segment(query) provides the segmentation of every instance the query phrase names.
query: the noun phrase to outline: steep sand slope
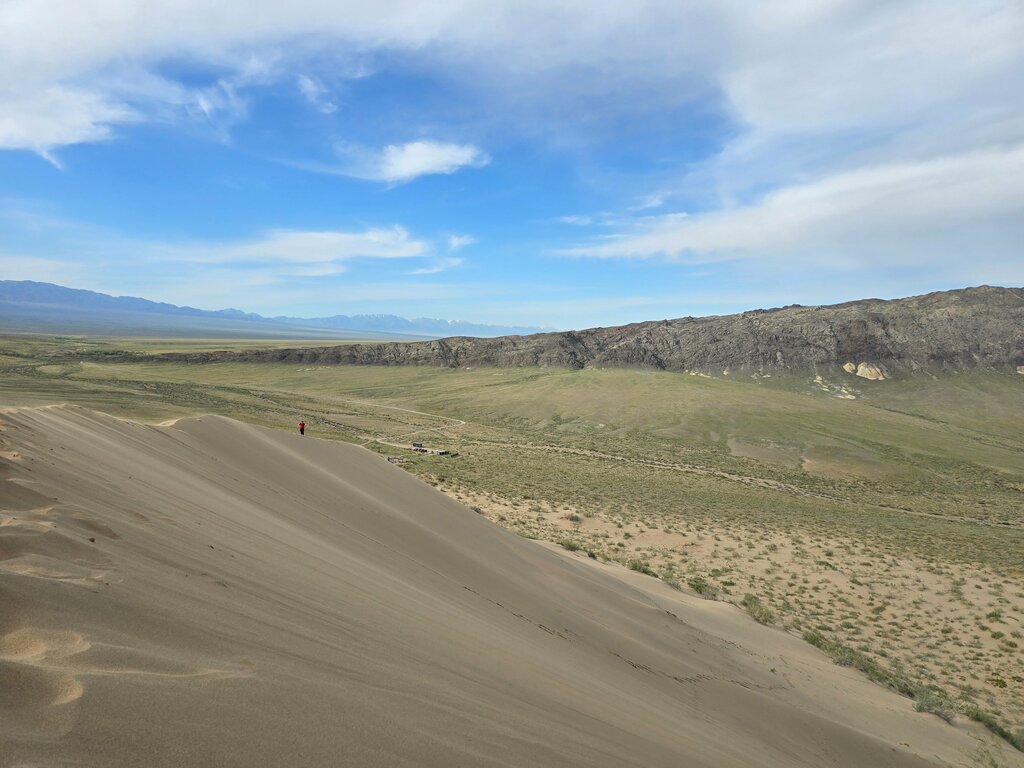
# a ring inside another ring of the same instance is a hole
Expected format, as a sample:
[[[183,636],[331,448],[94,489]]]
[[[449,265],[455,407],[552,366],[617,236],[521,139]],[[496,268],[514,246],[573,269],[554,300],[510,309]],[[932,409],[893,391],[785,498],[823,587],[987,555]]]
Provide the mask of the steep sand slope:
[[[1,413],[3,448],[0,511],[0,764],[118,766],[874,766],[969,765],[983,742],[1009,766],[1024,762],[974,726],[953,728],[829,661],[797,639],[756,625],[734,609],[675,594],[653,579],[585,561],[518,538],[360,448],[256,428],[217,416],[158,426],[137,425],[76,408],[52,407]]]

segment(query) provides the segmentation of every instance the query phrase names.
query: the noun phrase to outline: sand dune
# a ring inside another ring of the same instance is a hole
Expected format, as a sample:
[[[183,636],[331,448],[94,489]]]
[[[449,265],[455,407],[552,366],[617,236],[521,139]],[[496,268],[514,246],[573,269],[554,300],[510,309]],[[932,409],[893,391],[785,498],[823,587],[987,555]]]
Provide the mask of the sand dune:
[[[1024,760],[974,724],[947,725],[781,631],[762,628],[733,608],[675,592],[653,579],[564,553],[510,534],[363,449],[203,416],[150,427],[67,406],[1,413],[0,552],[0,764],[14,766],[874,766],[972,765],[984,749],[1010,767]]]

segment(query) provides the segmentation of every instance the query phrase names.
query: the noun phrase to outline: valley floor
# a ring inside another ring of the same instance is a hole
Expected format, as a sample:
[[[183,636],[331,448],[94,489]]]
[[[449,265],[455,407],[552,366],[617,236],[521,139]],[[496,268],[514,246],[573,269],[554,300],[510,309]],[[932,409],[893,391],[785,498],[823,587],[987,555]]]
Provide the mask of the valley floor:
[[[626,565],[635,578],[736,604],[760,621],[816,644],[842,665],[856,667],[881,684],[911,696],[910,705],[957,723],[979,720],[1012,743],[1024,740],[1024,377],[964,376],[946,380],[870,382],[836,378],[735,382],[650,372],[608,371],[312,368],[284,365],[212,365],[110,364],[77,356],[76,342],[16,342],[0,358],[0,401],[16,406],[70,401],[118,415],[157,422],[191,413],[217,413],[288,430],[302,417],[314,436],[359,443],[378,453],[405,458],[402,467],[521,536],[549,541],[579,561]],[[461,453],[457,459],[413,454],[406,447],[412,440]]]

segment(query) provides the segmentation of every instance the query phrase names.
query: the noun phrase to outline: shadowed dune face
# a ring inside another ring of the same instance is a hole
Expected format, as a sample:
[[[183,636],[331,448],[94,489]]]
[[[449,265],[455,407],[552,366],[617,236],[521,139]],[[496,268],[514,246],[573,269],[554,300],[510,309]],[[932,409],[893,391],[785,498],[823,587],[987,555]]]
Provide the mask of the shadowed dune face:
[[[4,413],[0,515],[0,754],[13,765],[76,760],[88,765],[211,766],[292,765],[413,766],[911,766],[968,764],[979,747],[1000,755],[1006,766],[1024,763],[974,726],[951,727],[826,659],[794,637],[758,626],[732,608],[677,594],[653,579],[565,555],[510,534],[361,448],[264,430],[215,416],[156,426],[134,424],[75,408],[53,407]]]

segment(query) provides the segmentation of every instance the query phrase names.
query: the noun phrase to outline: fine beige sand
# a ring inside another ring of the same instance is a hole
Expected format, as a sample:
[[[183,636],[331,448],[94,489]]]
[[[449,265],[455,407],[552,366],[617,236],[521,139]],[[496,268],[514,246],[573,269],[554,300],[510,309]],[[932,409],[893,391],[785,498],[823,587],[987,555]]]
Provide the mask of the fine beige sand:
[[[130,423],[78,408],[58,406],[0,413],[0,766],[829,766],[1024,765],[1024,757],[973,724],[948,725],[783,632],[759,626],[735,608],[675,592],[655,579],[571,555],[511,534],[362,448],[242,424],[213,415],[155,426]]]

